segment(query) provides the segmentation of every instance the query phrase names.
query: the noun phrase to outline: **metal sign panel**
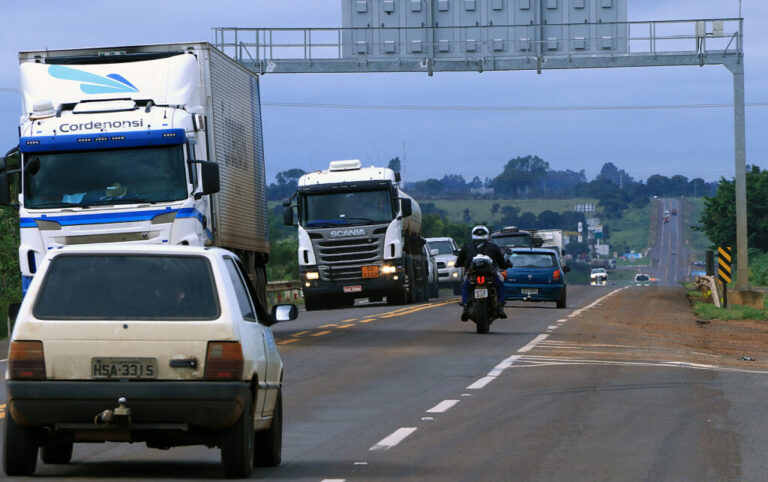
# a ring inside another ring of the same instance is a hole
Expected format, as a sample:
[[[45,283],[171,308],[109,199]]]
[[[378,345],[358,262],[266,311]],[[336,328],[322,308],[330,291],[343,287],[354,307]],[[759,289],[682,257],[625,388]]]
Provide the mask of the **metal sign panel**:
[[[342,0],[343,29],[352,29],[345,32],[343,58],[433,57],[442,58],[476,58],[488,55],[510,55],[527,56],[533,52],[540,56],[559,55],[570,52],[580,54],[613,52],[622,53],[628,49],[627,0],[347,0]],[[368,38],[366,29],[384,29],[374,32],[377,38]],[[371,41],[379,48],[370,48]]]

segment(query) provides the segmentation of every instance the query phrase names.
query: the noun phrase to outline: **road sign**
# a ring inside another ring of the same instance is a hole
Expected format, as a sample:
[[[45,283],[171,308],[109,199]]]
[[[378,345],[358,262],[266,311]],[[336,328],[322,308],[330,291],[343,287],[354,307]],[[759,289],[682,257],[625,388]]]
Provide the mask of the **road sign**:
[[[723,284],[723,307],[728,308],[727,286],[731,281],[732,247],[718,247],[718,277]]]
[[[731,276],[732,268],[731,270],[732,260],[732,247],[718,247],[718,276],[721,282],[726,284],[731,282]]]

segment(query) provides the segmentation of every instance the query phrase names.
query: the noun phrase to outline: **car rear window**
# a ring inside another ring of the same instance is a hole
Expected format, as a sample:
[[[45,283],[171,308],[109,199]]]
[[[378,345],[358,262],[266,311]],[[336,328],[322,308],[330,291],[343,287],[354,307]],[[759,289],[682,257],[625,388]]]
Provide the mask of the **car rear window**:
[[[60,255],[52,260],[33,309],[34,316],[40,319],[82,319],[181,320],[210,320],[218,318],[220,312],[219,303],[210,262],[202,256],[132,255]]]
[[[557,265],[554,254],[544,253],[525,253],[513,252],[507,257],[513,268],[547,268],[556,267]]]

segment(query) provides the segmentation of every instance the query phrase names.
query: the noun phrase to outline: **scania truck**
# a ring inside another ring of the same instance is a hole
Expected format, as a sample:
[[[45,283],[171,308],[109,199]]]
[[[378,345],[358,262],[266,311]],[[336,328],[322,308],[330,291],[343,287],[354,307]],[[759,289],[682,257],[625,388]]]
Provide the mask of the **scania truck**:
[[[424,301],[428,298],[428,258],[421,228],[422,217],[418,203],[399,188],[399,175],[390,169],[378,167],[363,167],[359,160],[332,161],[328,169],[307,174],[299,178],[297,192],[285,202],[284,221],[286,225],[297,225],[298,237],[298,264],[306,308],[312,310],[353,304],[356,298],[367,298],[371,301],[381,301],[384,297],[390,305]]]
[[[61,246],[94,243],[150,243],[174,245],[222,246],[239,254],[261,299],[265,298],[265,267],[269,251],[265,174],[258,77],[209,44],[197,43],[21,52],[19,56],[22,100],[18,150],[21,159],[17,170],[0,162],[0,203],[19,209],[21,238],[19,257],[24,291],[47,250]],[[14,200],[8,187],[14,187]]]

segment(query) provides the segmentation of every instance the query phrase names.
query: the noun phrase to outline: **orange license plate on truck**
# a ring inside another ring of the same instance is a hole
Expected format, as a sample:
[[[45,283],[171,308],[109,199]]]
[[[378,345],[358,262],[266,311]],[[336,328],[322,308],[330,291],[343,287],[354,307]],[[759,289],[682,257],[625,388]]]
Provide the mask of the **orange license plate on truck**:
[[[373,266],[363,266],[362,269],[362,278],[364,279],[377,278],[379,277],[379,267],[375,265]]]

